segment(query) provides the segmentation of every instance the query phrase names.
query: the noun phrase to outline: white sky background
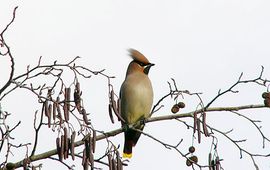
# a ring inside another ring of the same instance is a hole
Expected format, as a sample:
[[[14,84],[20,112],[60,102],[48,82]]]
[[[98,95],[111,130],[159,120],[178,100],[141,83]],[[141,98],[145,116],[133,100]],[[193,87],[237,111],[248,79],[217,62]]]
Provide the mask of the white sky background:
[[[203,92],[202,97],[206,103],[214,97],[219,89],[226,89],[236,81],[241,72],[245,72],[243,78],[255,78],[261,70],[261,65],[265,66],[265,75],[270,79],[270,64],[269,60],[270,52],[270,1],[264,0],[218,0],[192,1],[174,0],[164,1],[158,0],[138,1],[124,0],[76,1],[58,0],[36,1],[32,0],[16,1],[0,0],[0,31],[10,21],[13,9],[18,4],[16,19],[5,35],[6,40],[11,47],[16,64],[16,75],[26,70],[27,64],[33,66],[37,63],[39,56],[43,56],[43,63],[50,63],[56,60],[66,62],[77,56],[83,57],[78,62],[93,70],[106,69],[106,74],[117,76],[113,81],[114,87],[118,91],[125,75],[127,65],[130,61],[126,49],[134,48],[142,52],[152,62],[156,64],[150,71],[150,77],[153,84],[155,94],[154,103],[169,91],[167,83],[172,77],[176,80],[180,89],[187,89],[192,92]],[[130,170],[141,169],[187,169],[184,159],[174,151],[166,149],[161,145],[143,135],[134,149],[133,158],[126,169]],[[83,84],[83,93],[84,103],[91,114],[92,121],[97,129],[107,131],[120,127],[119,123],[112,125],[107,114],[107,83],[105,79],[100,77],[94,77]],[[28,138],[32,136],[32,115],[35,110],[40,108],[27,92],[19,90],[1,103],[3,108],[13,113],[12,123],[21,120],[25,121],[17,132],[16,139],[26,142],[25,133]],[[242,119],[236,122],[237,117],[231,114],[222,112],[209,114],[209,123],[225,131],[235,128],[233,135],[237,139],[252,137],[245,146],[254,151],[261,151],[261,138],[256,131],[251,136],[249,132],[252,126]],[[147,124],[145,131],[169,143],[176,144],[181,138],[185,140],[180,149],[185,152],[190,144],[192,132],[183,125],[174,121]],[[258,104],[263,102],[260,94],[266,89],[252,85],[235,89],[240,90],[240,94],[230,94],[217,101],[213,106],[235,106],[243,104]],[[225,139],[220,137],[219,150],[220,157],[226,160],[221,163],[225,169],[254,169],[251,159],[244,154],[244,159],[239,160],[239,151],[229,142],[221,142]],[[263,120],[264,131],[269,137],[269,109],[245,112],[253,118]],[[54,148],[55,135],[49,131],[44,131],[40,145],[45,145],[38,153]],[[9,59],[0,57],[0,84],[4,83],[9,74]],[[199,145],[195,143],[201,164],[208,155],[210,139],[203,140],[203,144]],[[182,112],[186,112],[196,109],[196,101],[188,98],[184,100],[187,106]],[[53,161],[48,161],[42,166],[47,169],[60,165],[59,169],[65,169],[65,167]],[[173,102],[166,102],[167,106],[155,115],[171,114],[169,110]],[[261,169],[270,169],[269,159],[258,160]],[[123,145],[123,135],[111,139],[117,144]],[[270,152],[269,144],[267,144],[264,153]],[[98,143],[99,147],[103,147],[102,143]],[[79,163],[76,169],[81,169]],[[19,103],[22,108],[17,107]]]

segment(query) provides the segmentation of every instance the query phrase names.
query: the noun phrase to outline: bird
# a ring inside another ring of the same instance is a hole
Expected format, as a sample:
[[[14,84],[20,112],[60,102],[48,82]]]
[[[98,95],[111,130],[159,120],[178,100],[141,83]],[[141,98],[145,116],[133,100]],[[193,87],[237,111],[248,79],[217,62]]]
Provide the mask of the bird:
[[[153,90],[151,82],[148,76],[149,71],[151,67],[155,65],[155,64],[149,62],[149,61],[143,54],[138,51],[134,49],[129,49],[130,56],[133,60],[129,64],[126,72],[126,76],[124,81],[121,86],[120,91],[120,100],[121,116],[125,122],[121,124],[129,125],[133,124],[139,121],[142,121],[149,117],[153,102]],[[127,128],[124,132],[124,141],[123,158],[132,158],[132,149],[136,144],[141,134],[141,133],[137,131],[127,127]],[[140,124],[139,127],[135,127],[142,131],[144,127],[144,124]]]

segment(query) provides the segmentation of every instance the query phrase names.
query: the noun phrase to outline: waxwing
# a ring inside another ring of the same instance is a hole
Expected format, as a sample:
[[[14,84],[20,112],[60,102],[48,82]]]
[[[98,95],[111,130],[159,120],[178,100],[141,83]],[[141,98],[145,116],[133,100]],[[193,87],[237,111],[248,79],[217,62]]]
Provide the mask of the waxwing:
[[[153,91],[150,79],[149,80],[148,74],[150,69],[154,64],[150,63],[146,57],[138,51],[131,48],[129,51],[133,61],[131,61],[127,69],[125,80],[122,84],[120,91],[121,107],[121,117],[125,120],[125,124],[128,125],[133,124],[144,119],[149,117],[153,101]],[[140,132],[131,129],[127,129],[124,133],[125,140],[124,145],[123,158],[132,158],[132,149],[136,144],[141,134]],[[137,129],[143,130],[144,125],[140,125]]]

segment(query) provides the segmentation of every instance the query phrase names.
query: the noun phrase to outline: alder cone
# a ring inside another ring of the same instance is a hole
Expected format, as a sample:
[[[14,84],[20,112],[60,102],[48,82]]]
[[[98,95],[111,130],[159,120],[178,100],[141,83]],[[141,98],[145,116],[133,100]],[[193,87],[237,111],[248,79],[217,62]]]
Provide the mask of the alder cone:
[[[263,99],[269,98],[270,100],[270,93],[268,92],[263,92],[262,94],[262,98],[265,98]]]
[[[173,105],[173,107],[171,109],[172,114],[173,113],[177,113],[179,110],[179,106],[177,104]]]
[[[194,153],[195,152],[195,148],[196,147],[193,146],[189,147],[189,151],[190,153]]]
[[[186,163],[187,166],[191,166],[192,165],[192,161],[188,159],[187,158]]]
[[[198,157],[194,155],[195,156],[191,156],[189,159],[196,163],[198,163]]]
[[[177,104],[179,108],[184,108],[185,107],[185,103],[181,102],[180,102]]]

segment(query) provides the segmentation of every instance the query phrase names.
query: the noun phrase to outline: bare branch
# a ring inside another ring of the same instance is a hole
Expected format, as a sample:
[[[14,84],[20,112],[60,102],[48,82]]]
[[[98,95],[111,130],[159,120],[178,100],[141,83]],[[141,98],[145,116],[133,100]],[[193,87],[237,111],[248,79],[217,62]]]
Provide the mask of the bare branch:
[[[16,11],[18,7],[15,7],[13,11],[13,15],[12,19],[8,25],[7,23],[7,25],[1,33],[0,36],[0,42],[3,46],[7,48],[7,52],[5,54],[1,54],[0,52],[0,55],[8,55],[10,59],[11,63],[11,70],[8,81],[5,84],[0,90],[0,96],[4,90],[10,85],[14,74],[14,68],[15,70],[14,66],[15,64],[14,59],[11,53],[10,48],[6,43],[4,39],[4,34],[5,32],[14,21],[15,20],[16,12]]]

